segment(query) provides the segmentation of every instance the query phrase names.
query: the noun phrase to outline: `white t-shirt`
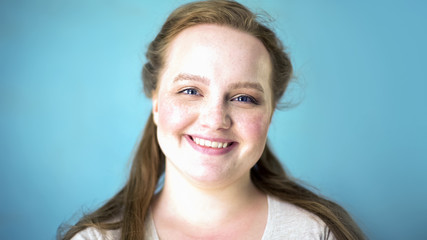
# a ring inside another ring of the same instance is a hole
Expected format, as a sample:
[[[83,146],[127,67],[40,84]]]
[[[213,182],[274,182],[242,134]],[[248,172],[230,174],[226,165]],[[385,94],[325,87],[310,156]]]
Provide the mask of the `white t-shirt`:
[[[268,196],[268,218],[265,230],[261,240],[307,240],[311,239],[326,240],[335,240],[334,235],[320,218],[313,214],[292,204],[286,202],[272,196]],[[93,240],[97,239],[108,240],[115,240],[120,239],[120,229],[104,231],[104,234],[94,228],[87,228],[74,236],[71,240]],[[147,218],[146,225],[145,239],[159,240],[153,219],[150,212]]]

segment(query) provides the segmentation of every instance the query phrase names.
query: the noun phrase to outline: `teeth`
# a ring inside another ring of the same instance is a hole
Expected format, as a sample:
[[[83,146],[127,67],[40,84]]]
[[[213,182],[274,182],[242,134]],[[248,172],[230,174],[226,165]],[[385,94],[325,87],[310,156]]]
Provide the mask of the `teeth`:
[[[213,148],[226,148],[229,144],[227,142],[223,143],[224,142],[218,142],[207,140],[202,139],[194,137],[193,138],[194,142],[199,145]]]

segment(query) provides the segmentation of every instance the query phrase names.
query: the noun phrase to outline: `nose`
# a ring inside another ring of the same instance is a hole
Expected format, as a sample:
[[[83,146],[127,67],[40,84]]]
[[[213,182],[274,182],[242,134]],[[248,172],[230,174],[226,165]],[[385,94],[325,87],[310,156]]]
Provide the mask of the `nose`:
[[[214,130],[228,129],[231,127],[232,121],[227,107],[226,104],[218,101],[216,101],[210,104],[206,104],[201,111],[200,116],[199,114],[199,119],[201,122],[203,127],[208,128]]]

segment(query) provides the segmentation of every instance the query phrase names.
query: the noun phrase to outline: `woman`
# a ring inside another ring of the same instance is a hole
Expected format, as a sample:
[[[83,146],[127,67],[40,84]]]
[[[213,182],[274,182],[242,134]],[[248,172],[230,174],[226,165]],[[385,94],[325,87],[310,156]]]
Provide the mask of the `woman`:
[[[214,0],[187,4],[174,11],[169,17],[147,51],[147,62],[142,70],[145,94],[152,99],[153,109],[145,128],[144,134],[133,162],[128,182],[119,193],[103,206],[91,214],[84,217],[66,233],[63,239],[298,239],[364,239],[363,234],[345,210],[336,204],[320,197],[301,186],[288,177],[280,163],[270,150],[266,142],[268,129],[275,107],[284,93],[292,73],[292,67],[280,41],[271,30],[257,21],[256,16],[241,4],[231,1]],[[164,184],[158,183],[164,174]]]

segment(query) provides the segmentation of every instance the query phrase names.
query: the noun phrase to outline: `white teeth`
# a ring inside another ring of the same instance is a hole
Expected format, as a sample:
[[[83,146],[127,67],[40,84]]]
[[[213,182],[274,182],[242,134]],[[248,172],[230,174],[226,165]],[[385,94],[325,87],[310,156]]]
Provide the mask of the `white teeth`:
[[[226,143],[221,142],[217,142],[193,137],[194,142],[199,145],[213,148],[226,148],[229,144],[225,142]]]

